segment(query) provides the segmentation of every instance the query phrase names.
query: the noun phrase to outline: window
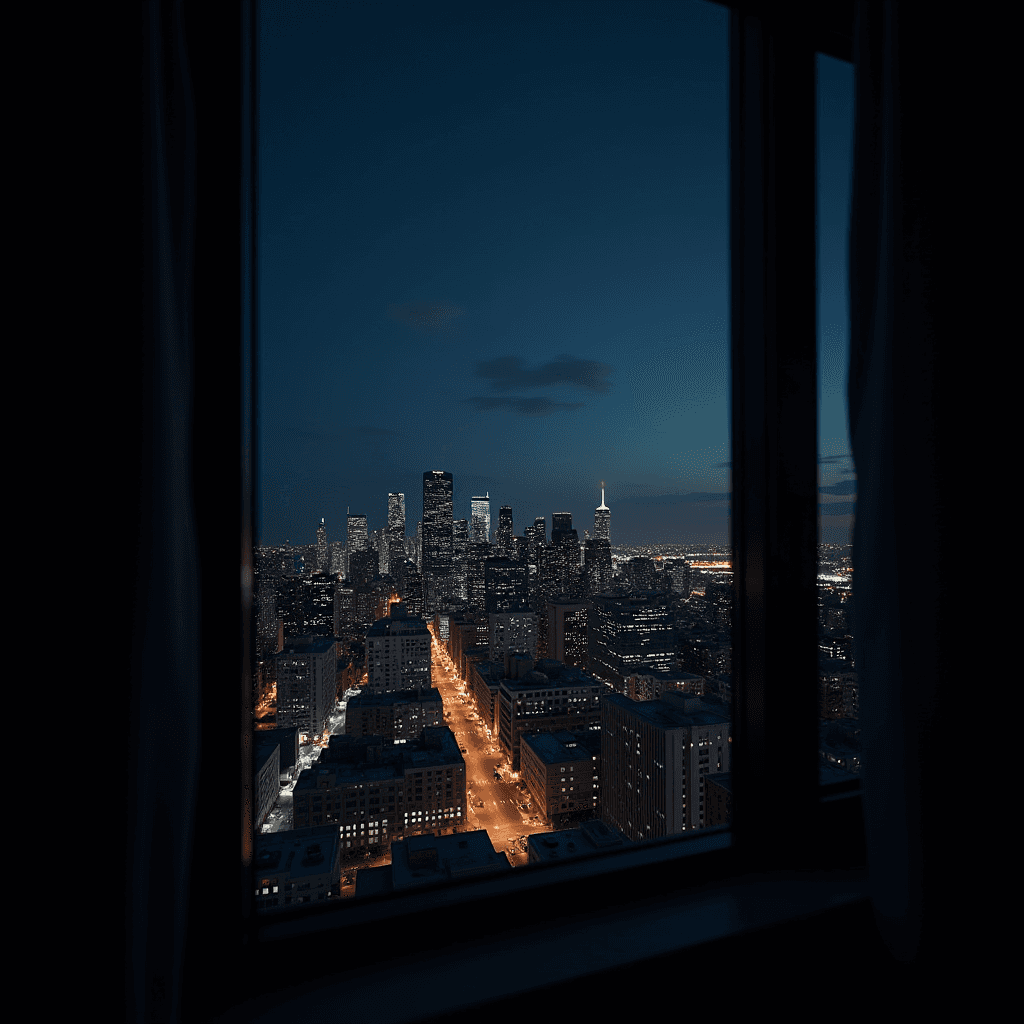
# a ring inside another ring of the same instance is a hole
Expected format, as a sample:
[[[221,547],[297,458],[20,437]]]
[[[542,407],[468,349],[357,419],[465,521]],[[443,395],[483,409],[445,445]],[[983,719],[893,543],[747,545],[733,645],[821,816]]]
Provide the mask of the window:
[[[804,153],[802,125],[813,122],[813,49],[806,45],[792,56],[801,74],[784,69],[786,41],[777,35],[771,53],[759,43],[757,25],[748,17],[735,15],[731,40],[734,64],[732,127],[734,146],[733,190],[734,484],[742,501],[735,511],[738,562],[753,582],[748,606],[738,602],[737,678],[742,681],[737,714],[735,826],[729,851],[708,849],[697,856],[708,869],[704,876],[732,877],[738,857],[755,859],[766,852],[758,837],[768,803],[760,782],[771,774],[757,771],[770,751],[766,737],[776,723],[771,711],[759,720],[753,709],[776,684],[760,669],[779,660],[772,627],[771,588],[778,586],[788,608],[807,612],[809,667],[798,673],[797,702],[812,709],[806,717],[815,718],[816,661],[813,557],[816,495],[813,409],[814,405],[813,150]],[[199,226],[205,248],[198,246],[197,279],[206,289],[216,276],[222,289],[234,283],[243,296],[249,283],[243,267],[229,268],[225,285],[224,261],[213,259],[218,249],[231,251],[225,239],[238,234],[238,204],[225,203],[221,214],[211,214],[205,205]],[[251,524],[251,509],[243,507],[235,520],[215,525],[204,515],[199,518],[197,542],[204,559],[203,594],[237,588],[237,560],[232,573],[218,571],[212,541],[218,530],[235,537]],[[782,723],[792,735],[798,782],[793,803],[806,810],[816,806],[816,731],[800,716]],[[184,34],[192,47],[192,83],[205,112],[216,105],[212,54],[215,41],[201,38],[197,26],[187,22]],[[219,386],[211,358],[196,347],[196,427],[215,435],[213,395],[232,394],[232,388]],[[785,218],[789,242],[796,238],[799,258],[778,269],[779,276],[766,284],[760,254],[766,252],[771,262],[779,244],[779,224],[766,211]],[[216,813],[209,813],[206,794],[201,792],[195,822],[202,835],[238,843],[237,821],[229,829],[223,824],[220,798]],[[650,883],[630,892],[670,892],[677,873],[647,862],[641,871],[625,866],[624,884],[644,876]],[[232,475],[218,484],[215,473],[199,475],[205,503],[219,493],[225,507],[235,507],[245,475]],[[767,122],[758,120],[760,95],[750,79],[759,73],[758,56],[776,62],[775,92],[769,94]],[[223,894],[223,876],[214,884],[194,871],[190,898],[208,910]],[[784,403],[772,389],[773,373],[763,374],[765,363],[790,375],[785,384],[812,401]],[[764,154],[758,147],[761,130],[774,135],[771,151],[776,161],[792,161],[785,175],[763,174]],[[292,937],[318,930],[317,942],[323,944],[331,907],[293,926]],[[207,180],[207,189],[237,190],[237,169],[227,155],[222,181]],[[594,885],[585,873],[565,873],[580,894]],[[797,482],[777,479],[772,473],[791,458]],[[204,650],[204,675],[208,677],[219,656],[212,645]],[[251,878],[242,867],[237,872],[238,891],[251,890]],[[231,909],[212,930],[221,935],[231,932]],[[226,153],[242,140],[229,131],[223,145]],[[220,705],[225,721],[236,721],[228,701]],[[807,326],[789,333],[773,329],[780,323]],[[215,698],[203,707],[204,717],[218,714]],[[273,928],[260,927],[261,941],[272,942]],[[794,515],[777,516],[785,535],[779,539],[774,518],[781,510]],[[242,365],[233,369],[246,371],[251,351],[243,348]],[[791,572],[782,561],[795,552],[799,555]],[[792,857],[802,846],[796,842],[779,856]],[[194,955],[198,939],[190,935],[188,950]],[[209,116],[199,130],[208,141]],[[214,303],[208,290],[196,302]],[[239,617],[238,631],[249,629],[243,617]],[[775,325],[764,325],[764,316],[774,316]],[[773,287],[776,295],[765,297],[764,288]],[[236,422],[243,421],[240,398]],[[223,217],[219,239],[216,216]],[[225,416],[221,400],[216,417]],[[623,865],[638,864],[626,856]],[[809,455],[801,447],[809,440]]]

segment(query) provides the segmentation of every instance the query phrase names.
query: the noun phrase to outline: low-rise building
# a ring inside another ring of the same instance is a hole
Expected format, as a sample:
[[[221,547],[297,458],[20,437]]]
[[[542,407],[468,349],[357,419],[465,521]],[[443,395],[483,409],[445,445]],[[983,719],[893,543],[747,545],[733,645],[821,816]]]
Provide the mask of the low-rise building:
[[[469,662],[467,686],[485,726],[493,737],[496,730],[496,709],[500,682],[506,675],[504,664],[489,661]]]
[[[546,833],[536,833],[528,836],[528,863],[549,863],[577,859],[608,850],[618,849],[633,843],[619,831],[596,819],[582,823],[579,827]]]
[[[388,743],[405,743],[418,738],[426,727],[444,725],[444,712],[440,691],[433,687],[418,691],[413,690],[378,693],[364,692],[349,698],[346,707],[345,734],[355,736],[377,735]]]
[[[256,739],[254,755],[254,786],[256,817],[256,830],[260,829],[266,821],[278,798],[280,791],[280,773],[281,750],[280,743],[265,739],[259,733]]]
[[[292,779],[298,763],[299,753],[299,733],[298,728],[294,727],[260,730],[255,737],[256,744],[271,743],[279,745],[279,764],[280,780],[285,781]]]
[[[600,761],[601,737],[598,731],[567,732],[562,731],[553,733],[532,733],[522,735],[520,750],[520,772],[530,791],[536,809],[554,826],[560,827],[574,820],[591,819],[600,815]]]
[[[466,785],[465,764],[454,735],[447,726],[427,727],[418,741],[397,745],[384,744],[381,737],[333,736],[319,763],[301,773],[293,791],[293,827],[331,823],[340,831],[343,854],[372,849],[412,834],[444,828],[458,828],[464,823],[466,811]]]
[[[542,659],[526,672],[528,661],[518,660],[517,669],[521,674],[513,679],[507,676],[500,681],[497,707],[498,735],[515,771],[520,769],[520,738],[524,733],[567,731],[599,731],[601,726],[600,696],[607,690],[602,683],[578,669],[550,659]]]
[[[337,825],[323,825],[257,835],[255,840],[254,875],[257,911],[273,911],[299,904],[323,901],[332,896],[338,895],[341,871],[341,846]]]
[[[511,867],[506,854],[495,852],[486,830],[476,830],[447,836],[431,834],[419,835],[391,843],[391,865],[361,870],[356,875],[356,897],[372,893],[397,891],[509,871]]]

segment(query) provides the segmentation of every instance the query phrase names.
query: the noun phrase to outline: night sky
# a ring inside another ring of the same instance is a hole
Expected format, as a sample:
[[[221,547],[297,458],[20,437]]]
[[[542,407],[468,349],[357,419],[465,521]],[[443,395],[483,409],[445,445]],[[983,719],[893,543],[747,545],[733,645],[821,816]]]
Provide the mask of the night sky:
[[[605,482],[614,542],[727,542],[729,474],[728,321],[728,13],[706,2],[380,3],[261,3],[260,136],[260,544],[311,543],[322,516],[331,540],[345,540],[345,510],[367,514],[371,531],[385,525],[388,491],[404,491],[409,535],[422,515],[422,472],[439,468],[454,474],[455,518],[469,518],[470,497],[490,491],[492,527],[500,505],[512,505],[516,534],[538,517],[569,510],[582,539]],[[820,348],[822,481],[826,500],[849,503],[845,390],[847,333],[846,250],[852,132],[852,68],[819,57]]]

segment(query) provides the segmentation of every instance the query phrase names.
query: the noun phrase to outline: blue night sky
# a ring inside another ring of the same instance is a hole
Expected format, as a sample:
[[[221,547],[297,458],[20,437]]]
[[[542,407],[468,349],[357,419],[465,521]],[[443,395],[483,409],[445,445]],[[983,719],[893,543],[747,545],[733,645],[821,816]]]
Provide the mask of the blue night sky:
[[[345,540],[345,509],[367,514],[371,531],[385,525],[388,491],[405,492],[409,535],[422,515],[422,472],[439,468],[454,474],[456,518],[469,518],[470,497],[490,491],[493,525],[500,505],[512,505],[517,534],[536,517],[569,510],[582,539],[605,482],[614,542],[727,541],[729,480],[728,309],[728,13],[706,2],[381,3],[307,4],[262,2],[260,74],[260,544],[310,543],[323,516],[330,540]],[[821,450],[823,486],[842,485],[846,453],[846,243],[852,115],[852,68],[824,58],[819,60]]]

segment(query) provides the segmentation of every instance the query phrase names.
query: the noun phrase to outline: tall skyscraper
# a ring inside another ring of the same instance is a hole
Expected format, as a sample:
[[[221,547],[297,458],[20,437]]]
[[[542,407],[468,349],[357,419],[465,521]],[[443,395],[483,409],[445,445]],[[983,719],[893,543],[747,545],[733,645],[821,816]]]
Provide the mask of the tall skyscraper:
[[[546,521],[544,517],[536,517],[534,521],[535,539],[538,544],[547,544],[546,533]]]
[[[468,595],[467,588],[467,572],[469,544],[469,522],[465,519],[454,521],[453,528],[453,573],[455,580],[453,596],[461,600],[466,600]]]
[[[490,532],[489,491],[482,497],[472,497],[471,502],[471,532],[470,539],[474,542],[490,542]]]
[[[329,568],[327,534],[325,525],[325,521],[322,517],[321,523],[317,530],[317,569],[322,572],[327,572]]]
[[[552,514],[552,522],[551,545],[558,546],[563,536],[567,535],[572,529],[572,515],[568,512],[556,512]]]
[[[404,493],[389,493],[388,500],[388,532],[391,538],[404,541],[405,531],[405,498]]]
[[[514,534],[512,510],[511,506],[500,506],[498,526],[495,540],[499,556],[509,558],[514,557]]]
[[[605,505],[604,488],[602,485],[602,498],[601,505],[595,510],[594,531],[594,539],[610,541],[610,509]]]
[[[426,590],[427,614],[433,614],[438,604],[446,599],[452,573],[453,547],[453,477],[451,473],[436,470],[424,472],[423,478],[422,571]]]
[[[368,541],[367,518],[365,514],[349,514],[347,516],[347,549],[350,555],[355,552],[368,550]]]
[[[405,498],[404,493],[389,493],[388,500],[387,553],[387,563],[385,571],[396,577],[401,575],[405,558],[404,544],[405,538]]]

